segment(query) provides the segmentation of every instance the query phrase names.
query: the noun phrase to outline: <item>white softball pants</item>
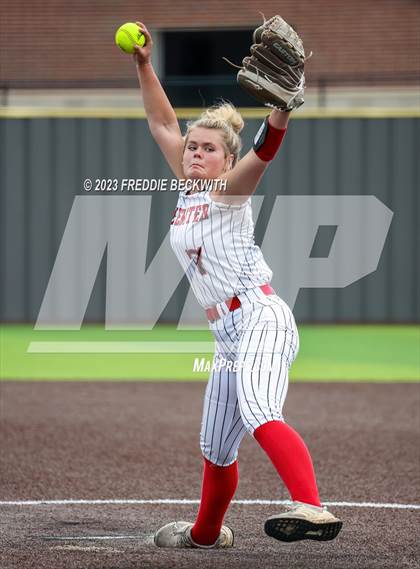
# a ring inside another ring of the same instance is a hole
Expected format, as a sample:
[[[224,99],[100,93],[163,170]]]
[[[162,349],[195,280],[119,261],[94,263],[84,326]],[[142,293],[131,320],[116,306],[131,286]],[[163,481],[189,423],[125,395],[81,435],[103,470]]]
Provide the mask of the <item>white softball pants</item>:
[[[220,319],[210,323],[210,327],[216,340],[213,367],[206,390],[204,404],[200,438],[200,444],[203,455],[213,463],[222,466],[227,466],[236,460],[240,443],[246,431],[253,435],[254,430],[267,422],[275,420],[283,420],[282,410],[288,389],[288,375],[289,369],[297,354],[299,347],[299,336],[293,315],[287,304],[276,295],[265,296],[260,289],[255,289],[239,296],[242,306],[230,313],[224,305],[217,305],[225,314]]]

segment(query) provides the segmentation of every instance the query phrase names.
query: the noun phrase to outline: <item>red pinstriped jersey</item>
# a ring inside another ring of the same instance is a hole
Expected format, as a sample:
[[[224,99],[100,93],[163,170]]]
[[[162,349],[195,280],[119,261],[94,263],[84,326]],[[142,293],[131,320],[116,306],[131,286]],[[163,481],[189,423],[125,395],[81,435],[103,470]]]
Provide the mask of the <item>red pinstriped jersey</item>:
[[[272,278],[272,272],[264,260],[261,250],[254,242],[254,225],[252,217],[251,198],[239,206],[228,205],[215,202],[211,199],[209,191],[190,194],[181,191],[171,223],[170,235],[171,245],[189,280],[191,286],[199,303],[205,308],[213,306],[245,291],[270,282]]]

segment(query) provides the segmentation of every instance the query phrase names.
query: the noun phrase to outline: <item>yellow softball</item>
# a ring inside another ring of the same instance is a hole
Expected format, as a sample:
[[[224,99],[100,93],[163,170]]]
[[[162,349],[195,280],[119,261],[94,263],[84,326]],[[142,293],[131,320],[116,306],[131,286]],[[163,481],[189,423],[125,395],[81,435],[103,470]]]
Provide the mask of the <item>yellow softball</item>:
[[[141,47],[145,46],[146,40],[145,35],[141,31],[137,24],[133,23],[126,23],[117,30],[115,37],[115,43],[120,49],[126,53],[130,54],[134,54],[134,45],[136,44]]]

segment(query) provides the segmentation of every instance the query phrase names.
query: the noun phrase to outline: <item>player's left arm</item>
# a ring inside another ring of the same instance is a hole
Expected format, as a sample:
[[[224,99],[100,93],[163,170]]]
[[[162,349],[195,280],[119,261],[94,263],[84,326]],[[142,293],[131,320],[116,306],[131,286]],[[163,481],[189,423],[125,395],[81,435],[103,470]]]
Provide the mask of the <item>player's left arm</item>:
[[[264,122],[257,134],[254,140],[254,146],[232,169],[220,178],[227,180],[227,186],[225,190],[216,191],[212,192],[212,199],[219,202],[231,204],[240,204],[244,202],[254,193],[263,174],[272,158],[274,157],[281,143],[286,131],[289,119],[290,112],[285,112],[273,109],[270,115]]]
[[[214,195],[214,199],[226,202],[235,199],[240,203],[246,201],[255,190],[270,160],[274,158],[284,136],[289,118],[289,111],[300,107],[304,101],[305,78],[304,73],[305,55],[302,40],[293,28],[277,14],[266,21],[254,31],[250,55],[243,59],[242,66],[237,75],[237,81],[242,88],[261,103],[274,109],[259,130],[254,140],[253,148],[231,171],[226,173],[227,188],[224,194]]]

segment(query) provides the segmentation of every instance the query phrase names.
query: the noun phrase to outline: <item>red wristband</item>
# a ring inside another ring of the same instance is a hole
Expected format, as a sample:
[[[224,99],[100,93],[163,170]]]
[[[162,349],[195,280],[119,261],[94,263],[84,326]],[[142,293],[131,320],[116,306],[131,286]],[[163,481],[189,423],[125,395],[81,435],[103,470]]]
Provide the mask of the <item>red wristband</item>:
[[[278,129],[272,126],[269,121],[267,116],[255,137],[254,140],[253,148],[258,157],[262,160],[267,162],[273,159],[282,142],[287,129],[286,128]]]

